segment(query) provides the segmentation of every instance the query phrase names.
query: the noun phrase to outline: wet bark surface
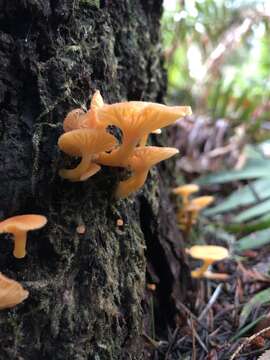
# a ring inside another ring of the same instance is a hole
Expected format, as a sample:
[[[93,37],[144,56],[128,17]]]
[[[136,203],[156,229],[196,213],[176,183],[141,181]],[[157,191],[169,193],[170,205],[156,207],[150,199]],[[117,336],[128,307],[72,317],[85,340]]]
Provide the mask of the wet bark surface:
[[[124,100],[148,100],[162,102],[166,82],[162,66],[159,33],[159,22],[162,8],[161,1],[101,0],[54,0],[0,0],[0,220],[19,214],[34,213],[46,215],[49,223],[41,230],[28,234],[27,256],[20,260],[12,258],[13,242],[8,234],[0,234],[0,271],[23,284],[30,293],[28,300],[13,309],[0,311],[0,359],[16,359],[35,360],[39,359],[68,360],[144,359],[142,334],[149,330],[143,328],[143,320],[149,317],[149,308],[145,288],[146,256],[148,261],[149,280],[159,282],[156,298],[157,310],[162,310],[161,322],[162,326],[173,320],[178,298],[183,298],[180,285],[181,261],[179,237],[168,191],[170,169],[173,165],[173,160],[152,171],[144,189],[136,195],[124,200],[115,201],[112,194],[120,176],[119,170],[105,167],[93,177],[83,183],[73,183],[60,179],[58,169],[73,163],[57,149],[58,136],[63,132],[62,123],[67,112],[74,108],[88,108],[90,95],[98,88],[108,103]],[[77,230],[78,225],[85,226],[85,233],[79,234]],[[166,135],[158,140],[160,145],[166,145]],[[123,219],[123,227],[117,226],[117,219]]]

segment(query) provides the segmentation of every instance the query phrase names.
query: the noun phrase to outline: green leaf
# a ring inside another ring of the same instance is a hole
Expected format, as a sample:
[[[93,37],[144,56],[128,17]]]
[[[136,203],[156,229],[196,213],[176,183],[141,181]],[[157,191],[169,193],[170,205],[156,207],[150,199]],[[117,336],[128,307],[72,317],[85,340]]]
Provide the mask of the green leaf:
[[[265,318],[265,315],[263,315],[257,318],[253,321],[242,328],[230,339],[230,342],[234,342],[235,341],[249,331],[258,323],[263,319]]]
[[[259,248],[265,245],[270,243],[270,228],[255,232],[240,239],[235,243],[235,250],[240,252],[243,251],[250,249],[254,249]]]
[[[261,291],[251,298],[251,300],[245,304],[241,312],[240,316],[240,320],[239,322],[241,327],[245,323],[248,317],[254,308],[259,307],[266,303],[270,302],[270,288],[269,288],[262,291]]]
[[[200,185],[204,185],[230,182],[238,180],[243,180],[259,178],[264,177],[269,177],[270,171],[270,160],[260,159],[251,159],[243,169],[239,170],[232,170],[222,171],[218,173],[205,176],[198,179],[197,182]]]
[[[242,212],[238,215],[235,217],[233,222],[243,222],[260,216],[267,213],[270,213],[270,199],[267,200],[246,210]]]
[[[248,234],[252,232],[254,232],[265,229],[270,228],[270,215],[268,214],[264,215],[258,219],[246,224],[240,223],[242,224],[238,224],[236,223],[232,224],[224,225],[224,228],[228,231],[235,234],[236,233]]]
[[[250,205],[255,203],[259,200],[263,200],[270,196],[270,178],[263,178],[253,182],[248,185],[244,186],[237,190],[233,192],[230,196],[226,198],[226,200],[216,206],[204,211],[205,216],[212,216],[216,214],[223,213],[228,211],[233,210],[241,206],[245,206]]]

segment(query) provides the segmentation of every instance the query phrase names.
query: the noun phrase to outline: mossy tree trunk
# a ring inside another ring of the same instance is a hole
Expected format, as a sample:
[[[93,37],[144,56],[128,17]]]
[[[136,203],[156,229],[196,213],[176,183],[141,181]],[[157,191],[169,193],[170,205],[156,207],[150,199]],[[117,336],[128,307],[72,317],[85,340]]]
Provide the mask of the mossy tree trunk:
[[[61,0],[0,0],[0,219],[20,214],[37,213],[47,216],[49,224],[43,229],[28,235],[27,257],[21,260],[13,259],[11,238],[7,235],[0,236],[0,272],[21,282],[30,293],[29,298],[15,309],[0,311],[0,359],[39,359],[68,360],[144,359],[142,334],[149,330],[142,325],[148,323],[149,307],[145,291],[146,255],[148,259],[150,281],[159,281],[156,297],[157,306],[163,306],[161,324],[172,320],[178,299],[182,297],[180,285],[181,266],[180,243],[168,190],[173,161],[151,172],[145,188],[135,197],[119,201],[113,200],[113,192],[119,177],[119,170],[105,167],[87,182],[75,183],[64,181],[58,176],[58,170],[69,162],[57,149],[57,140],[62,131],[62,121],[69,110],[79,107],[88,108],[90,95],[98,88],[108,103],[124,100],[148,100],[162,102],[165,88],[165,79],[160,55],[159,24],[162,0]],[[86,229],[81,235],[77,228],[81,224]],[[117,226],[117,218],[125,222],[121,228]],[[165,134],[158,142],[166,144]]]

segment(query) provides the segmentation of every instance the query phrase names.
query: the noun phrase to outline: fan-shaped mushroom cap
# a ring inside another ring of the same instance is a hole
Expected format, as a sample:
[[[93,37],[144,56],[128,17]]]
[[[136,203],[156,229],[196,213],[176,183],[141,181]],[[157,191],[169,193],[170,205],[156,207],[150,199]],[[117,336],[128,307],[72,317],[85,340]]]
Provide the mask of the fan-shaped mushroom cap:
[[[195,208],[193,209],[200,210],[206,207],[212,203],[215,199],[213,196],[203,196],[196,198],[192,200],[191,199],[190,205],[190,209]]]
[[[104,151],[108,151],[112,149],[116,144],[116,139],[110,134],[100,130],[94,129],[78,129],[65,133],[61,135],[58,141],[58,145],[61,150],[69,155],[74,156],[81,156],[86,153],[89,154],[95,154]]]
[[[64,118],[63,127],[64,131],[67,132],[71,131],[75,129],[81,128],[86,114],[82,109],[78,108],[79,109],[75,109],[69,112],[65,119]]]
[[[1,272],[0,275],[0,310],[13,307],[22,302],[29,296],[29,292],[26,290],[24,290],[22,286],[17,281],[10,279],[2,274]]]
[[[210,245],[197,245],[187,249],[187,253],[194,258],[199,259],[203,261],[203,265],[199,268],[191,272],[191,276],[194,278],[199,278],[203,277],[207,270],[210,265],[217,261],[219,261],[229,257],[229,252],[226,248],[218,246]]]
[[[127,162],[133,172],[129,179],[120,182],[117,188],[116,193],[116,198],[124,198],[128,196],[133,192],[139,189],[143,185],[146,180],[149,169],[156,164],[171,157],[179,152],[178,149],[166,147],[155,147],[150,146],[146,147],[139,147],[135,148],[134,153]]]
[[[123,133],[122,143],[120,147],[109,154],[101,154],[98,158],[97,162],[104,165],[113,166],[127,166],[126,161],[128,157],[132,155],[133,151],[138,144],[145,145],[148,135],[152,132],[163,127],[170,125],[178,119],[186,115],[191,113],[191,108],[187,107],[177,106],[173,107],[147,102],[132,101],[130,102],[117,103],[110,105],[106,104],[97,110],[97,116],[99,121],[105,126],[114,125],[121,129]]]
[[[70,111],[64,120],[63,125],[64,131],[66,132],[81,128],[95,128],[100,127],[104,128],[104,126],[98,126],[100,125],[97,119],[96,110],[104,105],[103,99],[99,91],[97,90],[92,97],[90,109],[86,112],[85,112],[80,108]]]
[[[132,101],[130,102],[125,102],[108,105],[107,104],[97,110],[98,119],[105,125],[114,125],[120,128],[123,132],[123,134],[131,133],[134,137],[139,138],[156,130],[169,125],[185,115],[191,114],[191,108],[183,106],[172,106],[174,107],[159,104],[144,102]]]
[[[22,231],[27,231],[34,230],[38,229],[42,227],[47,223],[47,219],[45,216],[33,214],[30,214],[26,215],[20,215],[9,218],[0,222],[0,233],[4,233],[5,232],[9,233],[13,233],[17,231],[17,230]]]
[[[79,156],[82,158],[80,163],[75,169],[61,169],[59,172],[60,176],[71,181],[84,181],[96,173],[100,170],[100,166],[96,164],[92,163],[93,157],[96,154],[111,150],[117,143],[115,138],[104,130],[98,129],[76,129],[60,136],[58,143],[61,150],[72,156]]]
[[[83,119],[81,127],[84,128],[97,129],[101,129],[105,130],[106,127],[98,120],[97,114],[97,110],[105,105],[102,97],[99,91],[98,90],[93,94],[92,98],[90,108],[85,115],[84,119]]]
[[[94,109],[95,110],[104,106],[104,102],[99,90],[96,90],[92,97],[91,104],[91,109]]]
[[[213,262],[222,260],[229,257],[229,253],[228,249],[225,248],[220,246],[208,245],[196,245],[187,250],[187,253],[194,258],[206,261],[210,261]]]
[[[199,186],[195,184],[188,184],[180,186],[179,186],[173,189],[172,192],[177,195],[188,196],[193,193],[199,191]]]
[[[139,147],[135,148],[133,154],[128,161],[128,164],[134,171],[139,172],[143,171],[148,170],[153,166],[160,162],[169,158],[179,153],[179,149],[168,147],[163,147],[147,146],[145,147]]]
[[[0,222],[0,234],[5,232],[14,234],[15,245],[13,255],[17,258],[23,258],[26,254],[25,248],[26,244],[26,235],[28,231],[38,229],[42,227],[47,223],[47,219],[45,216],[32,214],[26,215],[20,215],[12,217]]]

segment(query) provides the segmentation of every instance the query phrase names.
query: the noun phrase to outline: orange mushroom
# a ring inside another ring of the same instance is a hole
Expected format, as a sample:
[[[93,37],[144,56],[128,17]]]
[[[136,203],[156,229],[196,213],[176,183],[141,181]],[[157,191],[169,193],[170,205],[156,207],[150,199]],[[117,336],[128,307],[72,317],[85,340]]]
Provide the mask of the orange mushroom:
[[[59,171],[60,176],[71,181],[84,181],[99,171],[101,167],[93,162],[94,158],[94,155],[104,151],[112,150],[116,143],[116,139],[111,135],[102,130],[94,129],[78,129],[62,134],[57,142],[60,149],[69,155],[81,157],[81,162],[75,169],[63,169]]]
[[[176,195],[180,195],[182,197],[183,207],[186,207],[189,202],[189,197],[192,193],[200,191],[199,190],[199,186],[195,184],[187,184],[185,185],[179,186],[173,189],[172,192],[172,193]]]
[[[196,222],[199,212],[212,203],[215,199],[213,196],[202,196],[191,200],[190,204],[186,207],[186,211],[191,214],[191,216],[192,222]]]
[[[17,258],[21,258],[25,257],[26,253],[26,249],[27,231],[39,229],[44,226],[47,222],[47,218],[45,216],[32,214],[22,215],[12,217],[0,222],[0,233],[12,233],[14,238],[14,248],[13,255]]]
[[[127,166],[127,160],[141,140],[143,138],[152,132],[156,130],[169,125],[182,117],[191,113],[191,108],[183,106],[167,106],[159,104],[135,101],[130,102],[117,103],[110,105],[105,104],[105,105],[97,109],[97,117],[104,126],[114,125],[121,129],[123,134],[122,139],[122,143],[120,147],[109,154],[104,153],[98,156],[97,162],[102,165],[117,166]]]
[[[71,111],[68,114],[64,120],[63,124],[63,128],[65,132],[68,132],[78,128],[82,127],[83,121],[86,114],[82,109],[78,108]]]
[[[0,310],[8,308],[11,308],[22,302],[29,296],[29,292],[22,287],[18,282],[7,277],[0,273]]]
[[[191,274],[193,278],[199,278],[204,277],[205,273],[208,278],[212,277],[210,275],[209,277],[208,267],[213,264],[213,263],[224,259],[229,257],[229,251],[225,248],[220,246],[208,245],[197,245],[185,250],[187,253],[194,258],[199,259],[203,261],[203,265],[199,268],[193,271],[192,272]]]
[[[63,125],[64,131],[66,132],[81,128],[102,128],[105,130],[104,126],[98,121],[96,112],[98,108],[102,107],[104,104],[103,99],[98,89],[94,94],[91,101],[90,109],[86,113],[81,109],[75,109],[69,112],[64,120]]]
[[[149,171],[151,167],[162,161],[167,159],[173,156],[179,152],[177,148],[163,147],[155,147],[150,146],[146,147],[139,147],[135,148],[133,155],[126,161],[131,170],[132,174],[129,179],[120,182],[117,188],[116,193],[116,198],[123,198],[129,196],[133,192],[137,190],[142,187],[147,177]]]
[[[139,146],[145,146],[147,142],[148,138],[149,135],[147,134],[145,135],[141,138],[141,139],[139,143]],[[151,132],[151,134],[153,134],[158,135],[162,133],[162,130],[161,129],[157,129]]]

